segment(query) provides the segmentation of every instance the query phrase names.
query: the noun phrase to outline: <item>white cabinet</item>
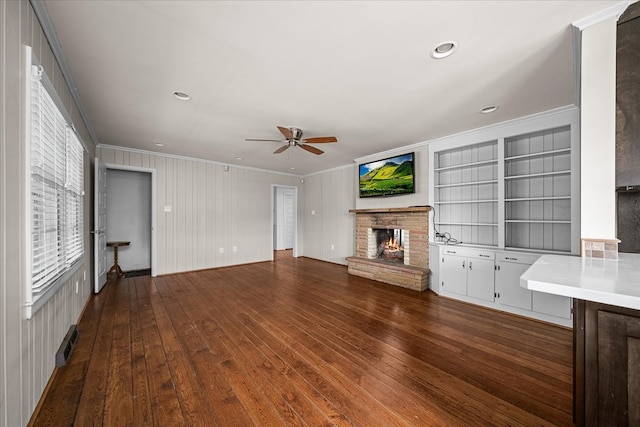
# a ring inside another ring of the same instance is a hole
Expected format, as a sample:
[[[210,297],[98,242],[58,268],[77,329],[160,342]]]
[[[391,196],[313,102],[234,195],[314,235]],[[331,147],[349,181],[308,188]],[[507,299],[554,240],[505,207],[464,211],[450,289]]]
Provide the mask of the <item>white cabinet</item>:
[[[496,297],[499,304],[526,310],[532,310],[532,291],[531,291],[520,286],[520,277],[538,257],[537,255],[523,254],[516,254],[500,252],[496,254],[496,266],[495,281]]]
[[[572,306],[572,302],[571,298],[540,292],[533,292],[532,299],[532,311],[543,315],[547,315],[564,319],[571,321]]]
[[[496,252],[496,269],[495,278],[496,300],[499,309],[534,318],[555,323],[566,326],[571,326],[571,298],[539,292],[531,291],[521,286],[520,277],[538,258],[537,254],[510,252]]]
[[[440,278],[440,291],[444,294],[450,294],[454,296],[467,297],[492,302],[494,301],[494,253],[490,251],[458,247],[442,247],[441,252],[441,260],[439,268]]]
[[[531,291],[521,286],[520,277],[538,258],[540,254],[511,251],[496,251],[496,250],[439,244],[430,244],[431,265],[431,289],[440,295],[507,312],[569,327],[572,323],[571,316],[572,302],[570,298],[538,292]]]

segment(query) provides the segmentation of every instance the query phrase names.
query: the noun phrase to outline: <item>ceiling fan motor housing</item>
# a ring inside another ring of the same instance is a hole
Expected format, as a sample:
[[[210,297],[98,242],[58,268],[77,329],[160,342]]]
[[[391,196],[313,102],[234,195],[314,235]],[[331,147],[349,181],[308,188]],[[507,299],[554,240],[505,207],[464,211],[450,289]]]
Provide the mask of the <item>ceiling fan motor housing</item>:
[[[292,139],[295,141],[299,141],[301,138],[303,133],[301,129],[299,128],[294,127],[290,127],[289,130],[291,131],[292,135]]]

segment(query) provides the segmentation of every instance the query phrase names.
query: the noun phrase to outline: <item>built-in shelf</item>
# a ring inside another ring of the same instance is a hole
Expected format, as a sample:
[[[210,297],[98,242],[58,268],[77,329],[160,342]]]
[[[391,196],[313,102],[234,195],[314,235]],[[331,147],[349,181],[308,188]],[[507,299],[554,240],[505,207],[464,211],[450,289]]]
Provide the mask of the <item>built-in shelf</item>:
[[[528,197],[512,198],[508,198],[510,199],[505,198],[505,202],[512,202],[533,201],[537,201],[558,200],[571,200],[571,196],[553,196],[551,197]]]
[[[494,227],[498,225],[497,223],[488,223],[468,222],[435,222],[435,224],[439,226],[442,225],[447,225],[468,226],[489,226]]]
[[[505,220],[505,223],[533,223],[552,224],[571,224],[571,220],[538,220],[533,219],[529,220]]]
[[[435,185],[434,188],[444,188],[455,187],[473,185],[493,184],[497,184],[499,180],[488,180],[486,181],[466,182],[462,182],[449,184],[439,185]]]
[[[505,161],[529,159],[537,157],[544,157],[557,155],[562,154],[570,154],[571,150],[570,148],[565,148],[567,149],[562,149],[532,153],[528,154],[513,156],[509,157],[505,157]]]
[[[504,180],[519,179],[524,179],[540,177],[545,177],[549,176],[562,175],[571,174],[571,170],[563,170],[561,171],[547,172],[537,173],[525,174],[517,175],[505,176]]]
[[[495,164],[499,163],[497,159],[489,160],[467,163],[444,167],[434,169],[435,172],[439,172],[453,170],[458,169],[478,167],[478,166]]]
[[[488,199],[486,200],[467,200],[451,201],[447,201],[435,202],[436,205],[454,204],[458,204],[479,203],[497,203],[499,199]]]

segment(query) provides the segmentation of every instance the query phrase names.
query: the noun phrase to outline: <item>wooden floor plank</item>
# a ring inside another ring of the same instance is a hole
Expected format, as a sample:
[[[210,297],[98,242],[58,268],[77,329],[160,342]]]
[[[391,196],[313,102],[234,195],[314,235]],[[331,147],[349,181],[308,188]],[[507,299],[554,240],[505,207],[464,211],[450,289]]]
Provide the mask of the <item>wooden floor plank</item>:
[[[129,291],[127,286],[113,288],[116,295],[116,304],[118,308],[115,313],[113,325],[111,358],[106,386],[104,417],[103,425],[118,426],[130,425],[133,418],[133,378],[131,352],[130,316],[131,312],[128,308],[129,304]]]
[[[571,330],[439,297],[429,291],[420,293],[348,275],[344,266],[278,255],[275,261],[157,277],[139,277],[110,282],[99,295],[93,296],[78,327],[82,336],[68,366],[57,373],[31,425],[159,425],[249,426],[253,425],[360,426],[572,425],[572,337]]]
[[[149,388],[149,384],[142,332],[139,304],[136,288],[144,286],[143,278],[133,279],[133,284],[127,287],[129,295],[129,309],[131,317],[131,349],[132,373],[133,409],[133,426],[149,426],[153,425],[153,416],[151,395]]]

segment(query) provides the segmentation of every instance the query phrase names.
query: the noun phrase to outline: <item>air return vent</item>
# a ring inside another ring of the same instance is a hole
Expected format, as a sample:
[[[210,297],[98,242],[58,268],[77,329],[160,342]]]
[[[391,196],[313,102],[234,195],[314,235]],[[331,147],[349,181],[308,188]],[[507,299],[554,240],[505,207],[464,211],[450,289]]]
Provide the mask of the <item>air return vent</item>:
[[[70,326],[69,330],[63,340],[57,352],[55,357],[56,367],[63,367],[67,365],[67,362],[71,355],[76,345],[79,335],[77,331],[77,325],[74,324]]]

